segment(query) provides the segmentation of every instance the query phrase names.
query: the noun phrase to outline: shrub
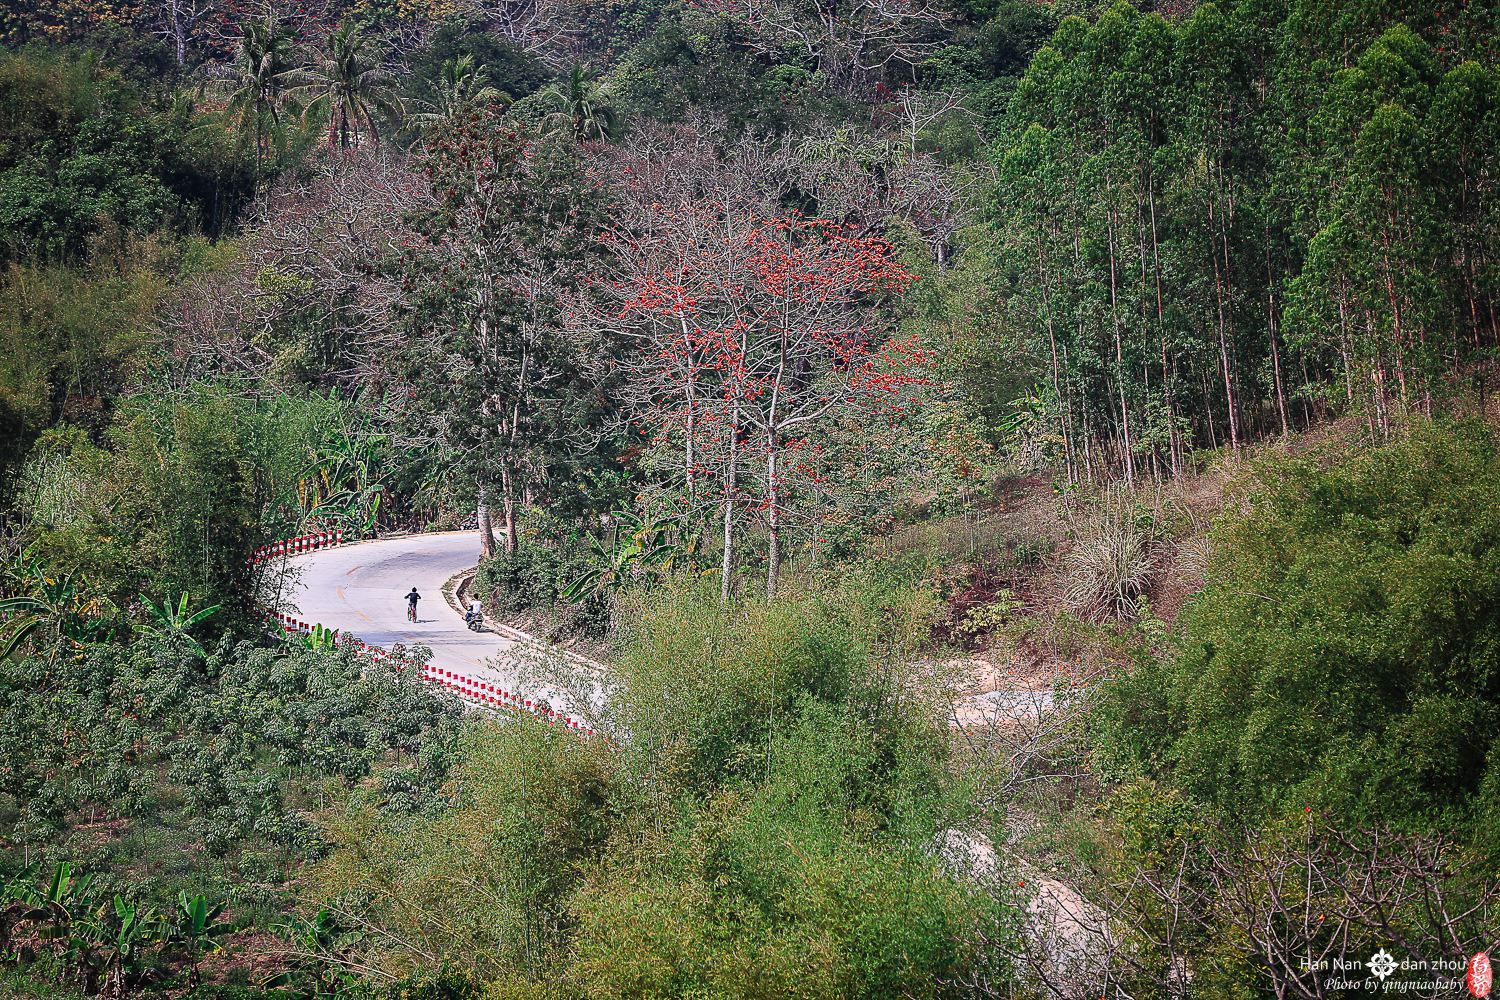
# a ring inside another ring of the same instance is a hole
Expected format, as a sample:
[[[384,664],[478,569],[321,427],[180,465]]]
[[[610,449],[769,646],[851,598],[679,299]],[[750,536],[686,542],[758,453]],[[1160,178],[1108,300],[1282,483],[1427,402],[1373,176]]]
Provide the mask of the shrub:
[[[1259,466],[1250,492],[1215,532],[1208,586],[1185,614],[1186,634],[1179,653],[1164,663],[1146,662],[1111,690],[1101,722],[1106,757],[1176,782],[1203,801],[1249,813],[1323,807],[1355,823],[1378,818],[1450,829],[1500,805],[1500,759],[1493,736],[1500,718],[1500,455],[1489,432],[1477,425],[1422,425],[1398,442],[1323,467],[1312,461],[1277,460]]]
[[[592,598],[571,606],[561,599],[561,593],[575,580],[584,574],[590,564],[587,549],[565,540],[550,546],[522,536],[514,554],[501,551],[481,566],[473,584],[491,610],[504,614],[531,611],[563,611],[564,627],[592,634],[603,634],[610,620],[606,599]]]
[[[226,640],[206,658],[181,639],[145,639],[130,647],[94,644],[75,654],[66,647],[6,664],[0,691],[0,752],[8,764],[0,778],[0,796],[18,804],[0,831],[11,844],[29,844],[31,853],[54,844],[59,857],[79,860],[77,851],[93,848],[93,836],[70,837],[93,818],[130,818],[132,833],[147,836],[141,825],[163,817],[180,845],[191,844],[192,863],[223,856],[253,836],[287,853],[318,849],[305,810],[309,793],[315,805],[323,785],[378,779],[389,809],[423,808],[447,775],[447,758],[459,714],[457,703],[422,684],[411,670],[400,674],[362,661],[348,651],[260,647]],[[101,851],[123,851],[122,842],[110,842]]]
[[[955,879],[932,846],[941,831],[973,819],[965,795],[945,781],[946,732],[908,677],[875,651],[906,640],[904,624],[866,594],[835,592],[721,606],[712,582],[675,582],[626,600],[630,642],[605,679],[590,670],[560,681],[609,686],[595,720],[612,741],[582,739],[540,722],[474,727],[454,776],[451,808],[422,817],[382,814],[373,795],[357,790],[324,825],[336,848],[314,873],[321,898],[346,901],[381,944],[360,962],[397,969],[428,968],[449,956],[495,982],[487,997],[935,996],[971,968],[975,925],[999,937],[1004,913],[974,886]]]

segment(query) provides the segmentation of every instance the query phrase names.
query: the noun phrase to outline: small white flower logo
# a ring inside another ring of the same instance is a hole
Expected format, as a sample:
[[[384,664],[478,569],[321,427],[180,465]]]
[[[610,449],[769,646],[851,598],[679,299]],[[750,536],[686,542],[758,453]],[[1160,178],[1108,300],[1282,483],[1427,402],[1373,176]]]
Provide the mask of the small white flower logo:
[[[1368,967],[1371,974],[1383,981],[1396,969],[1397,964],[1393,957],[1386,950],[1382,949],[1369,959]]]

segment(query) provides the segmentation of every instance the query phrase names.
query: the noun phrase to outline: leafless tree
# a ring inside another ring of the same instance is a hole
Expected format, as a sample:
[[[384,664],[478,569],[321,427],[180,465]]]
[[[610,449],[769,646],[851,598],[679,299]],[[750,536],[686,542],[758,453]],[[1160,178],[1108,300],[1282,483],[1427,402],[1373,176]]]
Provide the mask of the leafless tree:
[[[862,89],[870,73],[894,63],[918,65],[938,48],[934,30],[948,18],[947,7],[925,0],[715,0],[708,6],[741,24],[750,46],[768,58],[782,59],[789,48],[817,62],[818,71],[831,86],[847,94]]]
[[[400,285],[384,275],[379,265],[401,243],[412,238],[400,218],[428,197],[424,179],[408,170],[405,156],[379,147],[342,156],[324,156],[311,176],[294,178],[271,190],[250,212],[239,258],[218,268],[205,268],[189,277],[162,310],[158,322],[168,347],[184,362],[200,356],[204,363],[257,372],[267,372],[284,359],[286,345],[277,344],[276,330],[294,315],[301,330],[314,331],[328,346],[320,367],[316,358],[309,374],[320,379],[350,382],[375,375],[394,338],[393,310],[400,300]]]
[[[891,103],[889,118],[899,129],[906,143],[909,156],[915,157],[918,137],[931,126],[949,117],[958,116],[968,120],[974,118],[964,104],[967,95],[958,88],[943,92],[933,92],[921,91],[914,87],[903,87],[897,94],[895,101]]]
[[[1469,957],[1500,945],[1500,921],[1495,904],[1500,885],[1489,870],[1440,837],[1377,825],[1349,830],[1309,817],[1264,827],[1202,825],[1159,846],[1146,861],[1134,857],[1074,883],[1078,903],[1069,914],[1074,938],[1065,948],[1037,933],[1013,942],[985,941],[1005,954],[1029,984],[1054,997],[1203,996],[1204,984],[1232,979],[1254,982],[1278,998],[1331,998],[1379,990],[1388,975],[1405,996],[1451,996],[1461,985]],[[1371,958],[1383,950],[1395,960],[1395,970],[1375,968]],[[991,984],[981,991],[1002,996]]]
[[[733,139],[711,116],[700,112],[699,121],[679,126],[646,125],[609,153],[608,168],[623,198],[689,204],[698,199],[750,207],[767,214],[783,211],[787,197],[797,192],[816,203],[818,215],[854,227],[858,236],[887,234],[894,220],[905,220],[927,244],[937,263],[947,263],[954,234],[972,223],[989,181],[982,169],[953,169],[929,154],[908,152],[903,131],[853,136],[847,130],[817,129],[794,141],[775,135],[752,132]],[[946,99],[930,105],[913,104],[920,117],[920,106],[955,114]],[[893,128],[901,121],[891,116]]]
[[[984,176],[971,170],[957,170],[946,166],[930,154],[908,152],[903,133],[891,133],[855,136],[837,129],[810,132],[796,146],[798,188],[816,198],[820,213],[866,233],[886,233],[894,220],[904,220],[920,235],[939,264],[947,263],[951,254],[950,243],[954,234],[969,225],[985,192]]]
[[[573,32],[572,25],[576,19],[570,6],[562,0],[475,0],[473,7],[475,15],[486,23],[491,31],[516,47],[539,56],[555,68],[560,68],[564,60],[564,50]]]
[[[273,21],[297,43],[316,47],[322,45],[328,32],[336,25],[338,15],[332,0],[261,0],[252,7],[237,7],[232,10],[224,7],[222,0],[210,0],[223,16],[206,16],[203,26],[207,39],[217,51],[231,53],[242,37],[243,20]],[[163,6],[181,0],[158,0]],[[210,75],[214,75],[214,67],[209,66]],[[202,5],[205,0],[195,0]]]
[[[220,0],[158,0],[154,7],[156,17],[153,33],[168,40],[172,46],[179,66],[186,65],[188,44],[200,30],[210,23],[221,8]]]
[[[1088,701],[1087,689],[1071,689],[1067,694],[1056,690],[1030,690],[1013,686],[976,695],[954,704],[949,716],[961,769],[975,776],[979,803],[986,808],[1002,808],[1028,797],[1031,789],[1039,785],[1082,780],[1086,774],[1087,747],[1081,727]]]

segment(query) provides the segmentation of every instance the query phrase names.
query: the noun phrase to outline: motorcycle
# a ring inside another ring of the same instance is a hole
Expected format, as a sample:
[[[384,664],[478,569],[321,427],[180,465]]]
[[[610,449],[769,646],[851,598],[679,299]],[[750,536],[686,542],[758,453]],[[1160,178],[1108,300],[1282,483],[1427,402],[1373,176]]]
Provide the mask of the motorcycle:
[[[472,610],[465,612],[464,619],[468,628],[474,632],[484,632],[482,613],[477,613]]]

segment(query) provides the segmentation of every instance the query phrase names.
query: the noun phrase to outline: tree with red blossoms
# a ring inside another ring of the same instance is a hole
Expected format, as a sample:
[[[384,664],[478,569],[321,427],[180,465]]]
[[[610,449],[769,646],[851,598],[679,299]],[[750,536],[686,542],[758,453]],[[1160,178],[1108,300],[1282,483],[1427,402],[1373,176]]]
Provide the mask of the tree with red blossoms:
[[[913,279],[882,239],[849,235],[831,221],[743,214],[727,207],[655,204],[637,211],[629,232],[618,230],[611,237],[623,276],[605,289],[620,309],[612,319],[641,335],[644,344],[631,360],[631,377],[661,428],[680,430],[686,447],[685,484],[690,495],[699,494],[701,477],[710,463],[719,465],[724,523],[723,598],[728,598],[735,540],[736,508],[746,506],[764,521],[769,540],[766,594],[774,597],[783,558],[782,531],[785,524],[787,453],[799,449],[815,422],[852,407],[895,407],[903,389],[924,381],[920,368],[929,359],[911,343],[886,343],[876,330],[879,300],[905,291]],[[752,457],[762,464],[763,493],[752,500],[741,493],[741,466]]]

